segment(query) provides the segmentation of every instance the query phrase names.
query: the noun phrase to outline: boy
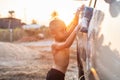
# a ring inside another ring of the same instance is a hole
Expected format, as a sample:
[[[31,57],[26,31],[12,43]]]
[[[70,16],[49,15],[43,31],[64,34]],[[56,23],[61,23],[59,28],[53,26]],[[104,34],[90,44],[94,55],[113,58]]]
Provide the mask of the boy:
[[[69,63],[69,48],[72,44],[75,38],[77,32],[80,28],[80,26],[77,26],[79,17],[79,14],[82,10],[84,6],[80,6],[82,7],[78,9],[75,15],[75,17],[72,22],[69,26],[68,28],[70,29],[67,31],[66,32],[66,27],[65,23],[61,20],[59,19],[55,19],[51,21],[49,25],[49,30],[50,28],[51,33],[55,40],[51,47],[54,60],[54,64],[52,68],[48,73],[46,79],[47,80],[64,80],[65,74],[66,71]]]

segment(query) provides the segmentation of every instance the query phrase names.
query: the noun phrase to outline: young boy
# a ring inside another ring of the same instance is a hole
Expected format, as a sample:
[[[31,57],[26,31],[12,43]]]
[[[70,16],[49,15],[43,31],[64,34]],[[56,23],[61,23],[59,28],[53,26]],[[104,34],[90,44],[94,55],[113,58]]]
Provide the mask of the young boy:
[[[82,10],[84,6],[80,6],[82,7],[78,9],[75,15],[75,17],[72,22],[69,26],[68,28],[70,29],[67,31],[66,32],[66,28],[67,28],[65,24],[62,20],[58,19],[55,19],[51,21],[49,25],[49,30],[50,28],[51,33],[55,40],[51,47],[54,60],[54,64],[52,68],[47,74],[46,80],[64,80],[65,74],[65,73],[67,70],[67,69],[69,62],[69,48],[72,44],[75,38],[77,32],[80,28],[81,27],[76,25],[78,25],[79,14]]]

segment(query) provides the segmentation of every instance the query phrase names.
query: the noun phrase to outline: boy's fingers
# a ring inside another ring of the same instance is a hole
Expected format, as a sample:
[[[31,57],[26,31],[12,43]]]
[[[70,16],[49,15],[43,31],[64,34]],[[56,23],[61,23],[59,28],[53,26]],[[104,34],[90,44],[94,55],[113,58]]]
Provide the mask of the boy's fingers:
[[[77,8],[77,10],[75,14],[79,15],[83,10],[85,6],[84,3],[81,7]]]
[[[84,3],[82,6],[78,8],[76,13],[78,13],[78,14],[82,12],[85,6]]]
[[[80,11],[82,11],[84,9],[85,5],[84,4],[77,9]]]

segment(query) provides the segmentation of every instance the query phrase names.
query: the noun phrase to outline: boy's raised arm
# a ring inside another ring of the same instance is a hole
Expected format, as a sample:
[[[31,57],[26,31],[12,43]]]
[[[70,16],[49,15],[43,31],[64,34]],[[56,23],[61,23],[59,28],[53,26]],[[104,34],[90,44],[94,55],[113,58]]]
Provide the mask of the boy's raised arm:
[[[62,42],[54,43],[52,46],[54,49],[59,50],[66,48],[69,48],[72,44],[76,36],[76,34],[79,30],[80,29],[80,25],[77,25],[77,26],[73,31],[69,37],[67,38],[65,42]]]
[[[81,13],[84,7],[84,5],[83,5],[79,8],[78,8],[72,21],[68,26],[66,30],[67,30],[67,32],[66,37],[67,37],[71,34],[74,29],[78,24],[79,20],[79,16],[82,15],[79,13]]]

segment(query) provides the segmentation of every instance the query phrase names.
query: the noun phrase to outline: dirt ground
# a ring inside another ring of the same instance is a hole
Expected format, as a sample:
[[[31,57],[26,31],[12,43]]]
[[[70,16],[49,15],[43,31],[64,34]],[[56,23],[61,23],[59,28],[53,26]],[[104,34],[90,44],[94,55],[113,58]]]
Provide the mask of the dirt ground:
[[[48,71],[52,66],[53,60],[52,55],[50,50],[50,46],[52,42],[52,40],[39,40],[41,41],[33,42],[20,42],[8,43],[0,42],[0,80],[45,80],[46,76],[46,75]],[[70,49],[71,54],[70,55],[70,62],[66,75],[65,80],[77,80],[78,71],[77,67],[76,52],[76,43],[74,42]]]

